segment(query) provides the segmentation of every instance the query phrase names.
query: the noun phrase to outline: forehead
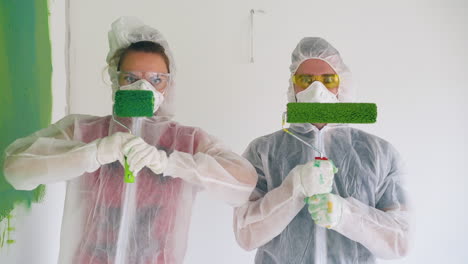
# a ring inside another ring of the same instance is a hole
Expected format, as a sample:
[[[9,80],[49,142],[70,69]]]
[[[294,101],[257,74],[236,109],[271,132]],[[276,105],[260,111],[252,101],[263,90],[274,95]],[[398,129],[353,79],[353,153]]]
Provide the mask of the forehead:
[[[296,72],[296,74],[308,74],[313,75],[332,74],[336,74],[336,73],[333,69],[327,62],[320,59],[308,59],[301,63]]]
[[[153,53],[143,52],[130,51],[125,55],[121,64],[120,71],[133,71],[152,72],[156,72],[167,73],[168,72],[166,63],[161,55]]]

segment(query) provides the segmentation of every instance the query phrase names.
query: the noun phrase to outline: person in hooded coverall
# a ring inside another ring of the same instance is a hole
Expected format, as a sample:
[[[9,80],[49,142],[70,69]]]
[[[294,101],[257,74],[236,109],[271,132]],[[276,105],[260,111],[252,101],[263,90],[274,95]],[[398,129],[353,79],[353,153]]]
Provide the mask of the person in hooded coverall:
[[[114,95],[117,90],[151,90],[160,104],[156,103],[153,116],[133,119],[114,116],[103,116],[69,115],[56,123],[25,138],[18,139],[7,148],[4,170],[7,179],[17,190],[32,190],[40,184],[67,181],[66,196],[62,227],[59,263],[95,264],[112,263],[169,263],[182,263],[186,249],[192,207],[197,191],[204,190],[233,206],[240,206],[246,202],[255,186],[257,175],[249,162],[225,147],[217,140],[199,128],[184,126],[172,120],[175,88],[174,84],[175,64],[167,42],[159,32],[136,19],[123,17],[114,22],[109,33],[110,50],[107,59]],[[124,183],[124,169],[122,165],[125,156],[136,177],[134,183]],[[129,133],[129,127],[136,135]]]
[[[304,124],[291,124],[289,130],[304,141],[316,147],[316,151],[282,130],[258,138],[251,142],[243,155],[253,164],[259,177],[257,185],[248,203],[234,210],[234,229],[237,241],[246,251],[258,248],[254,263],[376,263],[376,258],[393,259],[405,256],[408,250],[408,221],[407,202],[402,183],[404,172],[402,161],[394,147],[385,140],[345,124]],[[288,102],[313,102],[324,103],[353,101],[353,92],[350,85],[350,73],[337,50],[322,38],[308,37],[301,40],[292,53],[291,76],[288,94]],[[332,87],[326,78],[321,81],[312,81],[319,78],[310,76],[329,76],[337,73],[340,81],[338,86]],[[295,80],[302,75],[309,76],[308,88]],[[330,160],[314,160],[320,153]]]

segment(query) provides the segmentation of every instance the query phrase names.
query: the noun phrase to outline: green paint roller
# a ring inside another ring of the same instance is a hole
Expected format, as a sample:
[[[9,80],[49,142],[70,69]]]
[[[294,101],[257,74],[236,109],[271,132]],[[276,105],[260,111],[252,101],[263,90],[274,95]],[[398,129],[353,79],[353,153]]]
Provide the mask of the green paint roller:
[[[377,106],[373,103],[287,103],[287,122],[290,123],[375,123],[377,116]]]
[[[114,115],[121,117],[130,117],[134,118],[141,117],[149,117],[153,116],[154,106],[154,96],[152,91],[146,90],[120,90],[115,93],[114,108]],[[133,172],[129,171],[129,166],[127,162],[127,157],[125,157],[125,162],[124,167],[125,171],[124,180],[127,183],[133,183],[135,179]],[[118,123],[128,129],[132,133],[131,129],[114,119]]]
[[[116,116],[123,117],[149,117],[153,116],[154,100],[153,92],[148,90],[120,90],[115,93],[114,112]]]

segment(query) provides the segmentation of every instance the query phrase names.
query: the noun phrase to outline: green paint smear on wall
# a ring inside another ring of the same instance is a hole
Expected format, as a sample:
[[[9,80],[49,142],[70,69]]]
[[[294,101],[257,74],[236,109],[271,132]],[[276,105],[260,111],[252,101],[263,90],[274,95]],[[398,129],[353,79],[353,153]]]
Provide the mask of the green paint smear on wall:
[[[26,136],[50,124],[52,105],[51,78],[52,71],[51,52],[48,23],[48,8],[46,0],[27,0],[19,1],[1,0],[0,5],[0,136],[0,148],[1,154],[0,161],[3,167],[5,148],[17,138]],[[9,233],[15,229],[10,225],[11,218],[11,212],[17,205],[24,205],[29,209],[32,203],[41,201],[45,193],[45,186],[41,185],[33,191],[19,191],[14,189],[5,179],[3,169],[0,171],[0,223],[8,222],[5,230],[0,230],[0,241],[9,244],[13,242]]]

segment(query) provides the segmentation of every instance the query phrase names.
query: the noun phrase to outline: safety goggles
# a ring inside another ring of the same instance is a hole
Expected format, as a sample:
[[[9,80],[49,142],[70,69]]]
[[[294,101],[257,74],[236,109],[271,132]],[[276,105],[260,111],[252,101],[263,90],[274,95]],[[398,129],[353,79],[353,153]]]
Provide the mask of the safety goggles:
[[[299,74],[297,75],[293,75],[292,78],[293,83],[300,87],[301,88],[305,89],[309,86],[315,81],[319,81],[324,84],[324,86],[330,89],[338,88],[339,86],[340,80],[338,74],[333,74],[313,75],[303,74]]]
[[[144,79],[150,83],[156,90],[164,90],[167,86],[170,81],[170,74],[165,73],[151,72],[140,72],[134,71],[130,72],[124,71],[118,71],[118,77],[119,85],[122,86],[131,84],[139,80]]]

